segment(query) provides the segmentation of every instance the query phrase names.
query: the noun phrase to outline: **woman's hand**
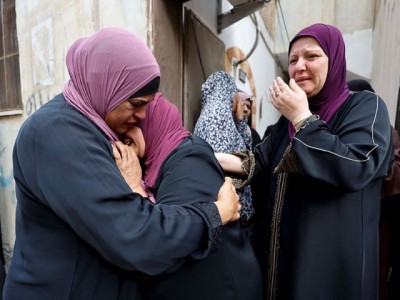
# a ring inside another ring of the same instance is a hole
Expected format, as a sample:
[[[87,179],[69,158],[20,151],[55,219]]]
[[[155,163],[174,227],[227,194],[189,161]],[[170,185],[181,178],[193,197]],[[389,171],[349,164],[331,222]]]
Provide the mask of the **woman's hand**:
[[[294,79],[290,79],[288,86],[280,77],[277,77],[269,88],[271,104],[294,125],[304,119],[312,115],[310,110],[306,93],[297,85]]]
[[[240,212],[241,206],[239,202],[239,197],[237,193],[235,188],[232,183],[232,179],[228,177],[225,177],[225,182],[221,187],[219,191],[217,201],[213,203],[215,203],[218,209],[223,224],[233,221],[240,219]]]
[[[131,187],[132,191],[140,194],[144,197],[147,197],[147,195],[143,188],[141,184],[142,175],[142,171],[139,160],[136,153],[134,148],[128,145],[124,145],[122,142],[118,141],[112,145],[114,158],[118,167],[120,170],[122,175],[129,186]]]
[[[232,111],[234,118],[236,118],[238,120],[243,120],[244,118],[244,101],[243,101],[239,98],[237,92],[234,96],[234,99],[232,105]]]

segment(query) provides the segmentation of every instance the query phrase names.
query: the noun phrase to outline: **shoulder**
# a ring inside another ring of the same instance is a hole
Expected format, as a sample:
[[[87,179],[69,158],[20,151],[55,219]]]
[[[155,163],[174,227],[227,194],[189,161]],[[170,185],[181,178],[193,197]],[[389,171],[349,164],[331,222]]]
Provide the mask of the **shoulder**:
[[[381,115],[385,116],[388,114],[386,105],[382,98],[378,94],[368,91],[360,91],[358,92],[351,92],[348,98],[339,109],[337,115],[347,116],[351,116],[355,115],[360,116],[364,115],[367,116],[376,116]]]
[[[383,99],[377,94],[373,92],[369,91],[361,91],[357,92],[351,92],[349,96],[348,101],[351,103],[349,104],[354,106],[359,105],[365,105],[367,104],[375,106],[381,103],[385,104],[384,103]]]
[[[214,152],[208,142],[207,142],[202,138],[193,134],[183,140],[182,143],[171,152],[170,158],[180,159],[185,156],[189,155],[193,156],[194,155],[203,155],[206,157],[209,155],[214,155]]]

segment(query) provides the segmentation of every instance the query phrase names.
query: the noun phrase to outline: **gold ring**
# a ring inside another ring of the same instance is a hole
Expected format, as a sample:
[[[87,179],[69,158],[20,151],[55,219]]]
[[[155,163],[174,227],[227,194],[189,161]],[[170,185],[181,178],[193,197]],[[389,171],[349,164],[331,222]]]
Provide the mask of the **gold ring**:
[[[280,91],[276,91],[278,92],[275,92],[276,97],[280,97],[279,96],[281,92]]]

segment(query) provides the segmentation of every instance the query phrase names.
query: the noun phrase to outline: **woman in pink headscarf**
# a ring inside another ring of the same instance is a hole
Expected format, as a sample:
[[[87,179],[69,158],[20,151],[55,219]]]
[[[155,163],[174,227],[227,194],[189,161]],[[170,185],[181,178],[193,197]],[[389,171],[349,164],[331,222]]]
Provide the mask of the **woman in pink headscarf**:
[[[351,93],[346,82],[345,44],[341,33],[336,27],[325,24],[315,24],[301,30],[291,41],[289,47],[289,65],[288,70],[290,77],[288,84],[278,77],[269,88],[272,105],[283,115],[277,123],[267,128],[263,141],[254,149],[254,164],[248,160],[244,167],[254,166],[253,191],[256,214],[255,245],[265,276],[267,299],[294,299],[355,300],[378,299],[378,229],[382,178],[386,175],[392,154],[390,122],[385,104],[379,96],[371,92]],[[221,161],[227,169],[232,168],[240,171],[242,161],[236,156],[234,162],[224,164],[222,156]]]
[[[224,174],[214,155],[213,149],[206,141],[195,135],[191,135],[182,125],[182,117],[177,107],[164,98],[161,93],[157,93],[154,100],[149,104],[146,118],[139,123],[145,142],[144,169],[144,182],[146,186],[154,195],[157,203],[156,207],[161,204],[176,205],[193,205],[201,208],[204,204],[213,202],[224,179]],[[214,232],[215,238],[221,242],[207,257],[196,255],[192,255],[182,261],[177,261],[176,265],[160,276],[149,276],[142,285],[143,291],[146,299],[168,300],[172,299],[177,300],[262,300],[262,289],[261,272],[257,261],[250,244],[239,222],[233,222]],[[132,129],[127,135],[135,140],[136,129]],[[177,251],[171,248],[161,255],[170,255],[167,251]]]
[[[16,238],[14,251],[4,290],[4,299],[92,299],[101,300],[142,299],[138,287],[141,272],[154,275],[163,272],[187,255],[206,256],[216,242],[212,233],[225,223],[238,218],[238,197],[229,182],[223,185],[218,203],[208,202],[200,206],[189,205],[181,206],[154,205],[140,195],[146,195],[140,185],[141,170],[136,156],[131,156],[130,182],[134,185],[128,186],[114,160],[112,143],[116,152],[126,150],[124,145],[117,140],[146,116],[146,106],[152,101],[158,89],[160,73],[156,60],[144,42],[127,30],[115,28],[106,28],[88,37],[82,38],[75,42],[67,52],[67,66],[71,78],[65,86],[63,92],[47,103],[27,119],[21,128],[15,143],[13,157],[17,201]]]

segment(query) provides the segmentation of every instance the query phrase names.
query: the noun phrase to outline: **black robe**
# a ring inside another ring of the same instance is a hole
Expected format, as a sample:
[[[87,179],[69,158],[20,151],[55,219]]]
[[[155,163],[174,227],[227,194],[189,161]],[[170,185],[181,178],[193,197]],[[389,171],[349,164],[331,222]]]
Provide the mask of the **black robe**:
[[[4,299],[57,300],[67,299],[98,300],[141,300],[138,285],[143,273],[155,275],[163,272],[187,255],[199,258],[206,256],[212,248],[214,231],[219,230],[221,221],[214,203],[198,206],[189,204],[184,207],[161,205],[154,206],[151,202],[132,192],[122,176],[113,158],[111,145],[99,128],[64,100],[61,94],[44,105],[23,124],[17,137],[13,154],[13,168],[16,185],[17,206],[16,225],[16,240],[11,265],[7,275],[4,293]]]
[[[253,300],[262,299],[262,292],[261,271],[251,246],[245,235],[240,222],[236,221],[222,227],[220,244],[218,248],[203,260],[188,259],[162,275],[148,278],[143,285],[147,295],[146,299],[169,300]],[[213,151],[209,144],[200,138],[194,135],[185,139],[167,158],[162,165],[156,184],[155,197],[158,203],[173,205],[185,205],[208,201],[214,201],[223,182],[224,174],[214,155]]]
[[[375,94],[367,92],[361,92],[350,96],[327,124],[321,120],[314,121],[299,131],[291,141],[288,134],[288,121],[283,116],[275,125],[268,127],[263,142],[255,148],[256,170],[252,186],[255,198],[256,222],[255,247],[262,266],[268,299],[325,300],[342,300],[377,299],[378,275],[378,228],[380,205],[380,194],[382,177],[386,175],[391,158],[392,148],[390,125],[386,107],[383,101]]]

